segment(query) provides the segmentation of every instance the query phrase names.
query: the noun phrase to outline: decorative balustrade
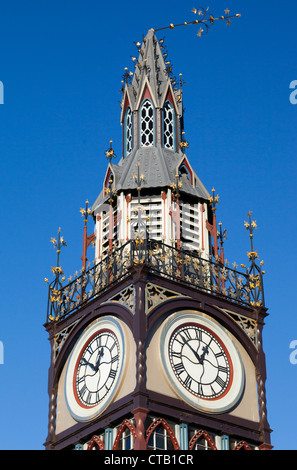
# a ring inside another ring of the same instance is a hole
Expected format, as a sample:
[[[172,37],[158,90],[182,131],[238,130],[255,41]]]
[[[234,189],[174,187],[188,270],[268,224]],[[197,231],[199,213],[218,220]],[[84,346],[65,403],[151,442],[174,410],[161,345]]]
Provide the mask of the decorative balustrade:
[[[87,301],[94,298],[129,275],[129,268],[138,264],[145,264],[150,271],[163,277],[227,299],[231,301],[246,305],[259,306],[264,306],[264,300],[262,276],[261,269],[253,262],[244,274],[217,261],[206,259],[198,253],[180,250],[158,241],[142,239],[133,239],[122,245],[91,268],[82,272],[82,274],[63,287],[56,271],[56,278],[49,286],[47,321],[56,321],[66,317],[80,307]]]

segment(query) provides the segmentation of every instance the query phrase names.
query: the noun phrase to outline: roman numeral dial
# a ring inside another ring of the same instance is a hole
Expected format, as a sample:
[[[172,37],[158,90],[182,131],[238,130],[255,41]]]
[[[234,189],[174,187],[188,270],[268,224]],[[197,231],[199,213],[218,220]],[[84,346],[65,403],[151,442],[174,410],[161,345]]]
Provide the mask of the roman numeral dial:
[[[223,343],[217,335],[209,329],[198,324],[192,323],[187,323],[181,325],[173,331],[169,340],[168,349],[168,353],[171,367],[174,374],[179,382],[191,395],[208,400],[214,400],[224,395],[227,391],[230,385],[232,376],[232,363],[227,350]]]
[[[125,334],[120,321],[111,315],[107,315],[95,319],[83,329],[77,333],[73,348],[68,361],[65,378],[65,398],[67,406],[73,418],[77,421],[87,422],[101,414],[116,398],[117,391],[120,389],[126,365],[125,356]]]
[[[93,407],[106,398],[112,387],[118,373],[119,363],[121,353],[117,337],[113,331],[106,329],[97,332],[91,337],[83,347],[77,360],[73,382],[74,393],[77,400],[83,407]]]

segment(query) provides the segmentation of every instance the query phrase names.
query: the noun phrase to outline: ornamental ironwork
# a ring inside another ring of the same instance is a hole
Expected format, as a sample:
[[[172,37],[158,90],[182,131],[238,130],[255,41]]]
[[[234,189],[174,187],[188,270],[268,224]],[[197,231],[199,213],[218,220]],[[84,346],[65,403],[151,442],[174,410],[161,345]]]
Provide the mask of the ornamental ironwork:
[[[257,270],[257,277],[255,282],[255,263],[252,264],[252,269],[246,267],[246,272],[240,272],[221,263],[220,259],[214,260],[203,257],[201,253],[195,253],[176,248],[159,241],[137,238],[128,241],[124,244],[110,253],[88,270],[82,270],[82,273],[65,286],[57,285],[56,278],[49,286],[47,321],[57,321],[71,314],[90,300],[95,298],[130,275],[131,267],[145,264],[150,272],[162,277],[229,300],[243,305],[264,306],[264,298],[262,276],[261,269]]]

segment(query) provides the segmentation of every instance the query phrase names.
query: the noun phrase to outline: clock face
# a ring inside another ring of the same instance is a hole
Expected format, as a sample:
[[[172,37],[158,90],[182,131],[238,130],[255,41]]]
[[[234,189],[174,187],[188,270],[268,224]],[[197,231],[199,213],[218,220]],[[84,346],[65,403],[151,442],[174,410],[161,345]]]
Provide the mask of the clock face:
[[[66,400],[71,413],[77,420],[88,420],[99,414],[108,405],[115,393],[122,369],[124,354],[124,343],[123,334],[119,324],[115,319],[108,317],[109,318],[100,319],[91,324],[82,334],[77,343],[70,358],[67,370],[65,385]]]
[[[244,382],[243,369],[239,355],[233,343],[221,327],[207,318],[186,312],[183,314],[173,315],[164,326],[161,339],[161,353],[166,374],[171,384],[182,398],[195,407],[210,412],[222,412],[231,407],[236,403],[242,393]]]
[[[170,339],[168,352],[171,366],[176,377],[185,389],[197,397],[208,399],[215,399],[227,392],[232,380],[233,374],[233,366],[228,351],[218,337],[210,330],[205,327],[195,323],[188,323],[180,326],[174,331]]]
[[[117,376],[119,365],[120,349],[118,339],[112,330],[104,329],[95,333],[94,336],[87,340],[86,344],[84,345],[78,358],[73,379],[74,394],[77,400],[82,406],[91,407],[102,401],[109,392]]]

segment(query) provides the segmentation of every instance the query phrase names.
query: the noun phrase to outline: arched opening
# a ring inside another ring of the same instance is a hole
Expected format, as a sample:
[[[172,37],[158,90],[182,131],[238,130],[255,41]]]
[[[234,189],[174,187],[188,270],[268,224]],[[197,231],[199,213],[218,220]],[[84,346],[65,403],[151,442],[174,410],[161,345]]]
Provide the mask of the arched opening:
[[[235,447],[231,450],[252,450],[250,446],[244,441],[240,441],[240,442],[235,445]]]
[[[136,439],[136,433],[135,426],[127,419],[125,419],[120,426],[118,430],[112,450],[132,450],[134,446],[134,443]]]
[[[189,443],[189,449],[192,450],[217,450],[217,449],[214,442],[210,436],[207,432],[203,430],[200,430],[194,434]]]
[[[89,442],[87,448],[87,450],[104,450],[104,444],[100,438],[96,435],[94,435]]]
[[[180,448],[177,440],[175,435],[173,431],[165,419],[161,418],[157,418],[159,419],[154,420],[148,428],[146,434],[147,450],[179,450]]]

